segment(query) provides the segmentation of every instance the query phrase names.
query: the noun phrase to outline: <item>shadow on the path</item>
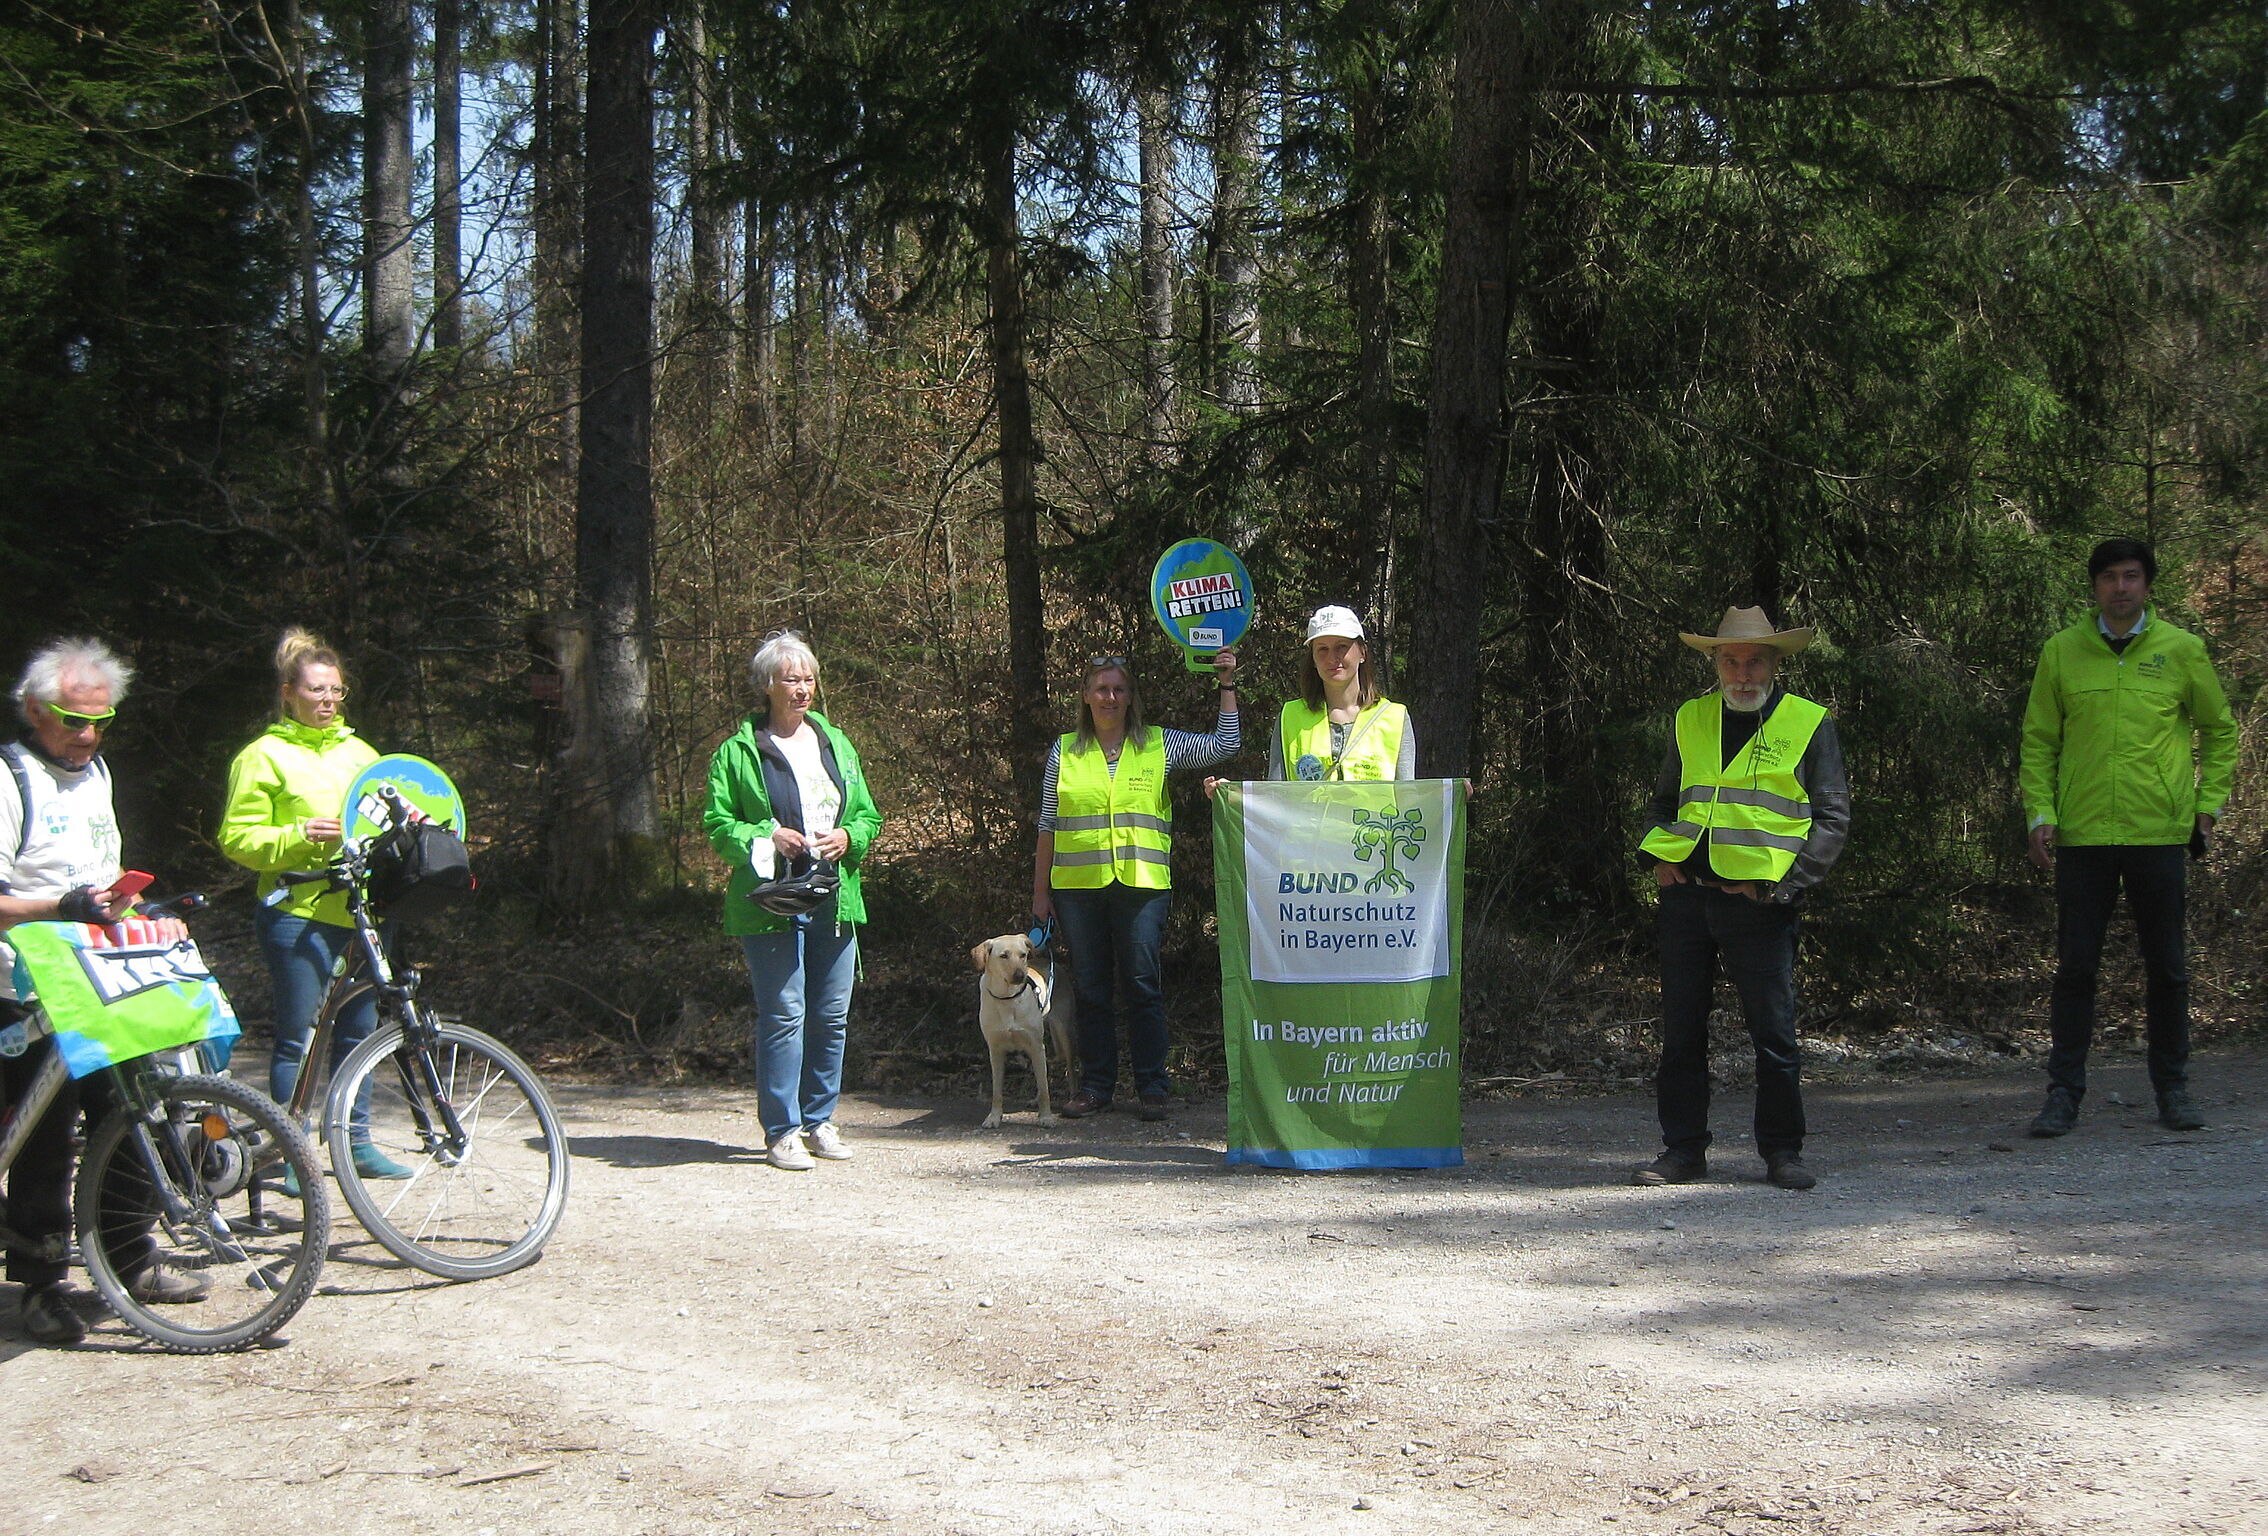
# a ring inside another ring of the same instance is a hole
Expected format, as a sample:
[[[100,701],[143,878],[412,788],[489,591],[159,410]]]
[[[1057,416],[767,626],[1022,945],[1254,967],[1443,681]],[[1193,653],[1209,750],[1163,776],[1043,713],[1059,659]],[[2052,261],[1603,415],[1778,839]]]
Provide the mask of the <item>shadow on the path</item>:
[[[765,1161],[764,1149],[736,1146],[701,1138],[631,1135],[609,1136],[577,1136],[571,1137],[571,1152],[577,1158],[587,1158],[624,1168],[653,1168],[702,1164],[753,1164]]]

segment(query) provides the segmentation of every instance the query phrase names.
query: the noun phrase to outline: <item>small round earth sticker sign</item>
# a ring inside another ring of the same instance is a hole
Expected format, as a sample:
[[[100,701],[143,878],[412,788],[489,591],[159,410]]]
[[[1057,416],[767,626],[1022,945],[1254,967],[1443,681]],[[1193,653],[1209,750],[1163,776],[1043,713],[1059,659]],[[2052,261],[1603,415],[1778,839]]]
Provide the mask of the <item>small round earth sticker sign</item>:
[[[461,795],[443,770],[428,760],[405,753],[380,757],[363,770],[350,785],[341,812],[345,837],[359,841],[375,837],[392,827],[393,815],[380,790],[390,787],[412,811],[412,820],[420,816],[462,834],[465,830],[465,812]]]
[[[1192,653],[1211,653],[1234,646],[1248,630],[1255,607],[1250,579],[1238,555],[1211,539],[1188,539],[1171,546],[1154,567],[1151,588],[1154,611],[1170,637]]]

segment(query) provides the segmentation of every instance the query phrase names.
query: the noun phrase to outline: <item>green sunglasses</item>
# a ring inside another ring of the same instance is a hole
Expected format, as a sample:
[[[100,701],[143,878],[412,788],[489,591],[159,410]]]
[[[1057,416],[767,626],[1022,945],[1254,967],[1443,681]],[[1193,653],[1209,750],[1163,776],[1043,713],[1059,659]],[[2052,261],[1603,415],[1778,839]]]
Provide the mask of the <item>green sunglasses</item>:
[[[99,714],[88,714],[70,711],[54,703],[43,701],[67,731],[75,732],[91,728],[98,729],[106,727],[115,717],[118,711],[114,708]]]

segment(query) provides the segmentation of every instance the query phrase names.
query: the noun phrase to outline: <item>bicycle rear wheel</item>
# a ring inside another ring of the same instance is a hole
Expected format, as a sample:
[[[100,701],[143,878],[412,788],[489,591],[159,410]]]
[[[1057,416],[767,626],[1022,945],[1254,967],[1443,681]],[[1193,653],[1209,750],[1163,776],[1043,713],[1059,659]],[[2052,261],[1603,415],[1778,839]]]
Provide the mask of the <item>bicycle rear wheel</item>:
[[[316,1286],[328,1248],[330,1203],[312,1145],[302,1130],[267,1096],[232,1079],[188,1076],[152,1081],[147,1112],[123,1104],[94,1129],[84,1150],[74,1194],[81,1257],[98,1291],[128,1327],[156,1343],[182,1353],[210,1353],[246,1347],[272,1334],[297,1312]],[[170,1306],[146,1298],[152,1269],[206,1284],[202,1299]]]
[[[538,1257],[563,1214],[569,1179],[569,1146],[541,1078],[507,1046],[478,1030],[429,1017],[433,1043],[429,1057],[398,1023],[385,1025],[355,1048],[341,1065],[326,1104],[326,1141],[340,1190],[367,1231],[388,1250],[418,1269],[453,1280],[481,1279],[518,1269]],[[409,1171],[408,1178],[382,1179],[362,1171],[353,1144],[366,1137],[371,1148]],[[357,1099],[368,1093],[367,1133],[354,1126]]]

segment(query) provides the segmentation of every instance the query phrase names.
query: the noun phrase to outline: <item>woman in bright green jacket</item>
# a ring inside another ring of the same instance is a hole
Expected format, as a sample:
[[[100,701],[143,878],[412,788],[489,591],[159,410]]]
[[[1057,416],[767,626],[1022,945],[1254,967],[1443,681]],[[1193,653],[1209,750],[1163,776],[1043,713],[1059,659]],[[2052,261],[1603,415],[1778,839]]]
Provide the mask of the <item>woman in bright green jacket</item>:
[[[338,957],[347,952],[355,937],[343,895],[318,884],[295,886],[275,906],[266,903],[282,872],[321,869],[338,851],[346,791],[359,773],[379,756],[343,718],[347,690],[339,655],[303,628],[285,633],[275,653],[280,705],[279,718],[239,752],[232,762],[219,840],[226,857],[259,873],[255,925],[271,982],[275,1034],[269,1074],[271,1096],[287,1103],[297,1082],[316,1014]],[[340,1019],[333,1038],[332,1067],[369,1034],[375,1025],[375,995],[368,993]],[[353,1155],[364,1177],[408,1178],[409,1172],[357,1135]]]
[[[859,866],[882,825],[854,748],[844,734],[811,708],[819,684],[817,660],[802,637],[789,630],[768,639],[751,660],[751,677],[759,702],[748,720],[720,746],[712,759],[704,824],[713,847],[733,867],[724,914],[726,932],[741,940],[757,1008],[752,1051],[768,1160],[777,1169],[808,1170],[816,1157],[839,1160],[853,1156],[832,1122],[841,1082],[849,1003],[857,969],[857,926],[866,920]],[[790,918],[747,899],[760,883],[804,872],[816,856],[840,869],[838,893],[807,913]]]

